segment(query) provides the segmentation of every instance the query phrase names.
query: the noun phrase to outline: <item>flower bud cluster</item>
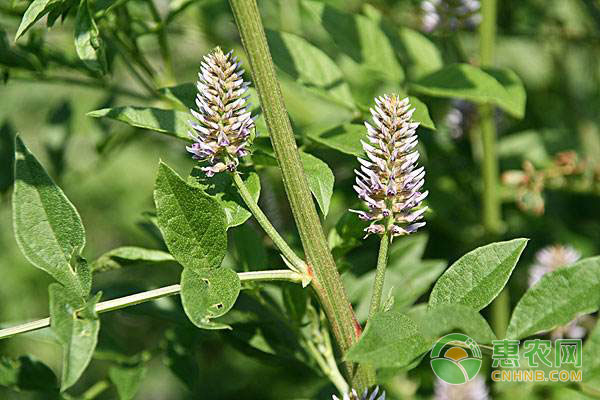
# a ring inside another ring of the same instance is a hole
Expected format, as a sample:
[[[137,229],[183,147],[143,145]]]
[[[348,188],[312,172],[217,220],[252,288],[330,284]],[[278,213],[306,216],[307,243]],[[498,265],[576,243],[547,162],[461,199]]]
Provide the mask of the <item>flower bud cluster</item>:
[[[248,108],[246,92],[250,83],[244,81],[240,62],[233,56],[231,51],[225,54],[217,47],[214,51],[204,57],[201,63],[201,69],[198,75],[196,103],[198,110],[190,110],[196,121],[190,121],[191,129],[190,135],[194,143],[186,149],[193,154],[194,159],[207,162],[208,166],[201,168],[209,177],[226,170],[233,172],[239,164],[239,159],[249,154],[247,147],[250,135],[254,127],[254,121]]]
[[[357,183],[354,187],[360,199],[366,203],[369,211],[349,210],[358,214],[361,219],[373,222],[365,230],[368,234],[383,234],[389,231],[392,237],[413,233],[426,224],[420,221],[428,207],[419,207],[429,192],[423,191],[425,168],[417,166],[418,157],[416,129],[420,124],[410,121],[415,109],[411,109],[408,98],[402,100],[396,95],[388,96],[386,95],[375,99],[376,106],[370,110],[374,125],[364,122],[367,129],[367,141],[361,141],[367,159],[357,158],[361,165],[360,170],[355,170]]]

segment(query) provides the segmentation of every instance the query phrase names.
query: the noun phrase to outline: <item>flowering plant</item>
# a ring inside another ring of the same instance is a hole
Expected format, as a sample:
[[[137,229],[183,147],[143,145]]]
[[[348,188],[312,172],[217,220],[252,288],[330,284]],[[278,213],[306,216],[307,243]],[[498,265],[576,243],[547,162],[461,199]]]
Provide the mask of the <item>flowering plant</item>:
[[[533,384],[528,399],[599,394],[600,331],[595,314],[600,307],[600,267],[596,197],[598,190],[597,117],[582,106],[597,103],[586,83],[561,80],[580,61],[552,54],[556,70],[528,70],[508,50],[522,46],[523,15],[539,14],[532,2],[504,5],[492,0],[448,0],[354,5],[307,0],[237,0],[204,2],[27,0],[0,6],[0,68],[6,84],[6,113],[19,129],[7,122],[0,130],[0,159],[8,165],[0,173],[0,213],[13,221],[0,227],[1,262],[0,319],[0,398],[103,399],[163,398],[258,399],[304,398],[362,400],[408,398],[479,399],[516,397],[511,386],[495,383],[496,365],[481,361],[498,356],[494,343],[509,343],[519,352],[521,340],[558,344],[565,340],[583,340],[583,380],[564,387]],[[550,97],[553,112],[582,138],[581,155],[555,146],[562,132],[539,133],[552,123],[544,106]],[[547,17],[538,32],[568,34],[567,43],[582,43],[594,17],[575,30],[570,20],[558,22],[562,8]],[[430,352],[449,334],[458,332],[469,340],[435,357]],[[461,386],[439,374],[433,363],[442,360],[458,370]],[[464,364],[477,361],[475,375]],[[597,6],[584,0],[591,16]],[[543,83],[544,73],[558,80]],[[27,263],[47,273],[37,275]],[[524,171],[509,169],[523,162]],[[466,353],[476,347],[476,360]]]

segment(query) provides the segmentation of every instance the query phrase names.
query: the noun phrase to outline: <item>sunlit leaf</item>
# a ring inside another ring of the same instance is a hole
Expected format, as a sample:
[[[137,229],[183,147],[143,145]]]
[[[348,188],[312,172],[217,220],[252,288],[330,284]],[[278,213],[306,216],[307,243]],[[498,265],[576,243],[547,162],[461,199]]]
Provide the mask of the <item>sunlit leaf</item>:
[[[16,159],[15,188],[13,194],[13,216],[15,236],[22,253],[32,264],[50,274],[70,291],[83,299],[88,296],[91,286],[91,271],[81,253],[85,245],[85,231],[78,212],[62,191],[46,173],[43,167],[25,145],[21,139],[17,136],[16,147]]]
[[[558,326],[568,323],[578,315],[594,312],[600,308],[600,256],[582,260],[568,267],[558,269],[545,275],[532,287],[524,294],[515,307],[507,332],[507,337],[516,339],[526,337],[539,332],[549,331]]]
[[[40,19],[54,8],[64,1],[62,0],[34,0],[29,6],[25,12],[18,28],[15,36],[15,40],[22,36],[34,23]]]
[[[302,37],[289,33],[273,31],[267,31],[267,37],[269,45],[275,64],[291,78],[305,86],[322,89],[327,95],[350,108],[354,108],[352,97],[348,84],[344,80],[343,73],[335,63],[321,50],[311,44]]]
[[[201,189],[206,193],[216,198],[222,206],[225,216],[227,229],[243,224],[246,220],[252,216],[240,195],[229,174],[218,174],[212,177],[207,177],[205,173],[201,171],[199,167],[195,167],[192,171],[188,180],[188,183]],[[253,172],[242,173],[242,178],[255,202],[258,202],[260,195],[260,180],[257,174]]]
[[[476,310],[480,310],[489,304],[500,292],[508,280],[519,258],[527,243],[527,239],[516,239],[509,241],[499,242],[480,247],[466,254],[448,268],[435,284],[429,299],[429,305],[434,306],[442,304],[460,304],[468,306]]]
[[[325,218],[328,214],[331,197],[333,193],[334,180],[334,176],[331,170],[325,162],[310,154],[302,152],[300,154],[301,159],[308,182],[308,185],[320,208]]]
[[[433,341],[446,334],[459,331],[468,335],[479,343],[490,344],[497,338],[487,322],[480,313],[467,306],[455,304],[444,304],[430,308],[427,304],[422,304],[407,311],[407,315],[415,321],[419,327],[421,332]]]
[[[96,118],[100,118],[105,117],[119,121],[135,127],[146,129],[166,134],[189,142],[191,139],[188,134],[189,128],[188,122],[191,118],[190,114],[185,112],[147,107],[124,106],[124,107],[109,108],[91,111],[85,115]]]
[[[132,246],[125,246],[116,248],[105,253],[91,263],[92,272],[103,272],[109,270],[118,269],[127,264],[151,264],[176,261],[175,260],[172,255],[166,252],[160,250],[150,249]]]
[[[430,345],[429,341],[423,337],[416,323],[406,315],[395,311],[377,313],[369,322],[358,343],[353,346],[345,355],[346,360],[362,363],[367,363],[375,367],[400,367],[408,365],[417,357],[429,349]]]
[[[154,194],[159,226],[170,252],[180,264],[187,268],[198,270],[219,267],[226,253],[227,243],[225,216],[222,208],[216,199],[204,193],[201,189],[189,185],[178,176],[176,172],[161,161],[159,167]]]
[[[493,70],[493,75],[481,69],[468,64],[453,64],[424,77],[410,85],[411,91],[435,97],[445,97],[465,99],[477,103],[490,103],[498,106],[517,118],[522,118],[524,114],[525,104],[524,90],[520,81],[514,73],[503,70]]]
[[[95,21],[94,21],[88,0],[82,0],[79,6],[75,22],[75,28],[74,35],[76,52],[85,65],[91,70],[101,74],[106,73],[106,65],[104,45]]]

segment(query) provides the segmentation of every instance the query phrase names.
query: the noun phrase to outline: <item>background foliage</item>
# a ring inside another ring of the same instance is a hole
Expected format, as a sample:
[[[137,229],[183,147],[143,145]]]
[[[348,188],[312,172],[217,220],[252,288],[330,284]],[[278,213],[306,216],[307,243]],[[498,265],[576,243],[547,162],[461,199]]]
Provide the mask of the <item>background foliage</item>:
[[[394,91],[411,96],[416,111],[430,205],[425,233],[393,242],[385,293],[394,287],[394,310],[420,315],[415,303],[446,304],[442,280],[430,291],[441,272],[465,253],[491,241],[521,237],[531,238],[518,264],[506,266],[510,293],[513,308],[527,288],[527,269],[536,250],[553,243],[570,244],[586,257],[600,254],[600,221],[597,207],[600,190],[600,58],[600,3],[593,0],[512,0],[499,2],[496,69],[477,69],[477,32],[469,29],[422,34],[418,1],[330,1],[266,0],[259,3],[288,108],[314,194],[351,299],[361,320],[367,317],[368,297],[378,245],[376,239],[361,240],[361,228],[346,209],[358,203],[352,189],[355,156],[362,153],[358,140],[365,132],[361,125],[374,95]],[[186,177],[194,165],[178,138],[184,138],[200,57],[218,44],[244,58],[228,2],[215,0],[141,1],[34,1],[40,6],[34,14],[29,1],[0,0],[0,71],[2,75],[0,118],[0,266],[3,276],[0,293],[0,322],[3,328],[48,314],[50,277],[33,268],[20,253],[12,231],[10,197],[12,189],[13,137],[17,131],[78,210],[85,227],[85,257],[107,272],[95,275],[93,293],[101,289],[106,299],[179,282],[181,268],[163,253],[101,255],[123,245],[166,251],[155,221],[153,193],[159,158]],[[335,390],[321,375],[297,341],[305,310],[295,308],[305,293],[290,285],[282,290],[245,290],[223,322],[235,328],[230,331],[199,330],[190,323],[175,297],[100,316],[102,327],[91,365],[70,392],[83,397],[101,384],[110,386],[96,398],[189,399],[329,398]],[[0,375],[1,398],[47,398],[49,387],[57,387],[62,355],[56,339],[46,330],[0,341],[0,367],[9,364],[22,375]],[[501,171],[506,172],[502,190],[504,225],[500,237],[486,234],[481,223],[481,152],[476,115],[467,113],[459,130],[447,118],[457,98],[478,102],[491,100],[496,106]],[[222,265],[240,272],[262,265],[279,265],[279,258],[245,210],[236,209],[234,201],[225,216],[228,226],[229,250]],[[260,183],[248,184],[260,197],[260,205],[288,241],[297,240],[262,118],[258,118],[253,162],[260,167]],[[429,398],[433,391],[433,376],[426,360],[407,373],[390,367],[386,388],[393,398]],[[526,390],[531,398],[560,398],[573,395],[567,386],[495,385],[493,398],[509,398]],[[477,333],[485,344],[493,336],[483,325],[460,328]],[[518,312],[535,314],[535,300],[527,299]],[[519,336],[537,331],[536,327],[514,326]],[[476,305],[488,318],[488,301]],[[282,313],[298,316],[291,324],[281,317]],[[260,105],[255,93],[251,93],[255,109]],[[471,309],[456,309],[452,312],[469,314]],[[94,324],[94,316],[82,323]]]

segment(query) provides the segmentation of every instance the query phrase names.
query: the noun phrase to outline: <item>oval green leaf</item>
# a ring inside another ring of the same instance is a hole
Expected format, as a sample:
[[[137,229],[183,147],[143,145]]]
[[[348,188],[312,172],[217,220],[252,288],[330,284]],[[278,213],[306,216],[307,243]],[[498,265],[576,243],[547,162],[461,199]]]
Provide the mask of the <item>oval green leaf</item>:
[[[355,108],[349,86],[345,81],[342,72],[336,64],[329,58],[325,52],[314,46],[302,37],[289,33],[267,30],[267,36],[274,63],[292,79],[305,86],[319,88],[331,98],[350,108]]]
[[[521,239],[499,242],[480,247],[466,254],[448,268],[435,284],[429,300],[429,306],[435,306],[441,304],[460,304],[468,306],[478,311],[488,305],[500,292],[508,280],[519,258],[527,243],[528,239]]]
[[[462,332],[468,335],[479,343],[490,344],[497,338],[487,322],[480,313],[467,306],[455,304],[444,304],[430,308],[425,304],[421,304],[410,309],[406,314],[415,321],[419,327],[421,332],[430,339],[434,340],[448,333],[457,332]]]
[[[149,249],[133,246],[124,246],[108,251],[91,263],[92,272],[102,272],[110,270],[119,269],[128,264],[137,264],[141,263],[146,264],[153,264],[157,263],[175,261],[172,255],[161,250]]]
[[[157,210],[157,218],[159,226],[170,252],[184,267],[197,270],[219,267],[226,253],[227,243],[225,216],[222,208],[218,201],[205,193],[200,189],[187,184],[169,167],[165,163],[160,162],[154,193],[154,198]]]
[[[567,323],[578,315],[596,311],[600,306],[600,256],[582,260],[568,267],[562,268],[547,274],[542,277],[539,282],[528,290],[519,301],[514,310],[507,332],[507,337],[513,339],[523,338],[541,332],[548,331],[556,327]]]
[[[43,167],[18,136],[17,136],[15,159],[15,186],[13,194],[13,221],[16,240],[21,251],[29,262],[48,273],[69,290],[82,298],[86,298],[91,288],[91,271],[81,254],[85,244],[85,230],[78,212],[62,191],[47,174]]]
[[[523,118],[525,107],[525,93],[521,82],[515,74],[509,71],[493,69],[488,72],[468,64],[453,64],[424,77],[409,87],[415,92],[435,97],[442,97],[459,98],[478,103],[490,103],[498,106],[517,118]]]
[[[242,224],[252,216],[238,192],[229,174],[221,173],[209,178],[199,167],[195,167],[192,171],[188,179],[188,183],[199,188],[207,194],[218,200],[224,211],[227,228],[238,226]],[[242,178],[254,201],[257,202],[260,196],[260,189],[261,189],[259,176],[253,171],[248,173],[242,173]]]
[[[241,289],[241,282],[236,272],[228,268],[219,268],[207,270],[193,270],[187,268],[183,270],[181,278],[181,297],[183,306],[186,314],[192,323],[201,328],[206,329],[232,329],[228,325],[211,321],[213,319],[224,315],[233,307]]]
[[[368,363],[376,368],[383,367],[402,367],[408,365],[417,357],[429,349],[431,343],[424,338],[415,322],[404,314],[394,311],[377,313],[369,322],[359,341],[345,355],[346,360],[362,363]]]
[[[192,118],[189,114],[185,112],[147,107],[125,106],[124,107],[106,108],[89,112],[85,115],[96,118],[101,118],[105,117],[119,121],[135,127],[151,130],[181,139],[189,142],[191,140],[188,134],[189,128],[188,121]]]

